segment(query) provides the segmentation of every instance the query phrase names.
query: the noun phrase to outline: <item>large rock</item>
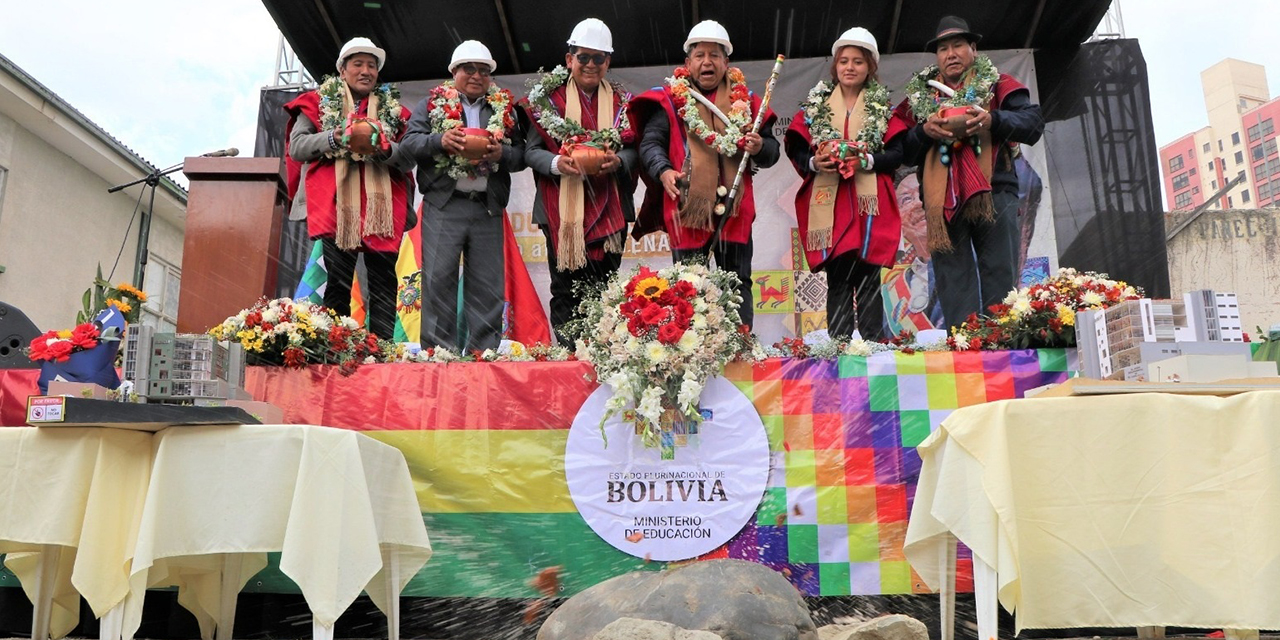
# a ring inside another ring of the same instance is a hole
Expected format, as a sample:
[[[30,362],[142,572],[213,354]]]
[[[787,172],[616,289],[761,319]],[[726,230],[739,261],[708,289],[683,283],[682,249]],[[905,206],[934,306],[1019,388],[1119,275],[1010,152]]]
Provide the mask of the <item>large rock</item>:
[[[720,635],[708,631],[696,630],[686,630],[669,623],[659,621],[630,618],[620,618],[607,626],[594,636],[593,640],[722,640]]]
[[[626,617],[667,622],[684,629],[711,631],[726,640],[818,640],[817,631],[800,593],[781,574],[760,564],[737,560],[709,560],[659,572],[641,571],[620,576],[594,586],[569,599],[548,618],[538,633],[537,640],[589,640],[615,620]]]
[[[926,624],[905,615],[895,614],[878,617],[864,622],[852,624],[836,624],[824,626],[818,630],[820,640],[929,640]]]

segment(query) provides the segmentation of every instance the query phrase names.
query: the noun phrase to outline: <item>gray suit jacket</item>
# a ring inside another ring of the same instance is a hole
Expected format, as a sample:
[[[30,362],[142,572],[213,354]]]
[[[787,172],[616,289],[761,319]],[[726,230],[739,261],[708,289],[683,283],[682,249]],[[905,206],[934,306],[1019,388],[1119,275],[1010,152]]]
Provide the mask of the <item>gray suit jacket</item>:
[[[437,169],[435,165],[437,158],[447,155],[441,144],[442,134],[432,134],[428,113],[430,108],[429,97],[422,100],[413,111],[405,134],[400,143],[406,154],[417,162],[417,179],[419,187],[427,204],[437,209],[443,207],[455,190],[457,181],[445,172]],[[491,216],[501,215],[508,202],[511,188],[511,174],[524,170],[524,134],[518,109],[514,109],[517,124],[507,133],[511,144],[503,144],[502,155],[496,171],[488,175],[486,194],[486,208]],[[492,108],[486,102],[481,109],[481,119],[486,122],[493,114]]]

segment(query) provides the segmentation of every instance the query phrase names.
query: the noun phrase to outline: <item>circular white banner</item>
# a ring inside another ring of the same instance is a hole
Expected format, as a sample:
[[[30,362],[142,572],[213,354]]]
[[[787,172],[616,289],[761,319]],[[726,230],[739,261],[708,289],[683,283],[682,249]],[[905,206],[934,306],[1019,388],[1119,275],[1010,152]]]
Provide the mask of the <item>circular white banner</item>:
[[[593,531],[614,547],[631,555],[658,561],[684,560],[710,552],[733,538],[756,512],[766,487],[769,471],[769,448],[763,424],[752,403],[731,383],[719,376],[708,381],[700,400],[704,422],[694,427],[679,427],[664,435],[662,448],[646,448],[630,423],[623,422],[620,412],[605,423],[607,447],[598,427],[612,389],[604,385],[595,391],[578,411],[566,441],[565,468],[568,486],[576,507]]]

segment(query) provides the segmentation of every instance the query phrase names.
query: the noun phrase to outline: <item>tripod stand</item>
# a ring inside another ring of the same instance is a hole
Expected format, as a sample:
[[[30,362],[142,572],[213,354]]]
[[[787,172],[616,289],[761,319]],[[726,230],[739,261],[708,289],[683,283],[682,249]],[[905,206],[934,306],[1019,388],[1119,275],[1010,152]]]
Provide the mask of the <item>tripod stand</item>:
[[[148,175],[136,180],[109,188],[108,193],[114,193],[138,184],[145,184],[143,191],[139,196],[138,204],[135,208],[134,217],[136,217],[140,206],[142,195],[146,194],[146,188],[150,187],[150,197],[148,207],[140,224],[139,238],[136,255],[136,263],[133,279],[133,285],[142,290],[148,253],[149,235],[152,217],[154,213],[155,196],[161,177],[182,169],[185,163],[179,163],[171,167],[162,170],[157,168]],[[114,264],[108,280],[113,279],[115,268]],[[122,245],[121,252],[127,240],[128,229]],[[116,264],[118,265],[119,253]]]

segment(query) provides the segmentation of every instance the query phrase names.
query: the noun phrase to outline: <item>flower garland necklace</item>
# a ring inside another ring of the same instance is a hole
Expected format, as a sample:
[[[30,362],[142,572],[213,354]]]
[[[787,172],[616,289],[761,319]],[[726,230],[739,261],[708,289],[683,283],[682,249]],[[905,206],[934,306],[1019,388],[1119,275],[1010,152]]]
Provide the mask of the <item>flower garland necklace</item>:
[[[456,128],[466,126],[464,119],[460,95],[453,81],[449,80],[432,89],[428,97],[429,108],[428,115],[432,134],[438,134]],[[485,128],[495,140],[507,145],[512,144],[505,131],[516,124],[513,113],[513,96],[509,90],[499,88],[491,82],[484,99],[494,111]],[[436,158],[435,167],[455,179],[486,175],[497,169],[497,164],[492,162],[482,162],[474,164],[463,156],[444,154]]]
[[[563,65],[559,65],[538,79],[529,81],[528,100],[535,120],[551,137],[561,144],[562,150],[570,144],[587,144],[605,149],[617,150],[621,149],[624,137],[630,130],[630,123],[626,113],[629,105],[625,98],[612,127],[602,127],[593,131],[586,130],[579,122],[571,121],[560,115],[549,98],[555,90],[567,83],[570,73]],[[619,95],[627,95],[620,85],[611,83],[614,92]]]
[[[890,112],[890,92],[884,85],[872,79],[868,78],[862,89],[864,105],[864,120],[862,128],[856,136],[856,141],[865,147],[868,152],[874,153],[882,150]],[[832,113],[827,101],[837,85],[831,81],[819,81],[811,90],[801,106],[805,116],[805,121],[815,146],[828,141],[841,139],[843,135],[832,126]]]
[[[985,108],[992,98],[995,85],[999,78],[999,72],[988,57],[978,54],[971,69],[965,76],[963,84],[952,97],[947,97],[935,88],[928,85],[928,81],[938,79],[939,69],[937,65],[931,65],[914,75],[905,87],[908,103],[917,121],[923,122],[943,107],[963,107],[976,105]]]
[[[702,119],[694,99],[690,97],[691,86],[689,81],[690,71],[685,67],[680,67],[665,81],[674,97],[675,105],[690,134],[700,139],[715,151],[726,156],[737,154],[745,145],[745,135],[751,126],[750,95],[743,73],[739,68],[731,66],[728,70],[730,109],[726,115],[729,121],[723,133],[716,133],[713,127]]]
[[[393,140],[404,127],[403,110],[399,101],[400,91],[398,86],[385,83],[376,86],[371,95],[377,95],[378,107],[376,117],[380,124],[382,133]],[[344,127],[346,118],[342,115],[343,97],[343,80],[337,76],[327,76],[317,90],[320,97],[320,122],[322,131],[330,131]],[[346,157],[356,161],[364,161],[369,156],[353,153],[348,149],[342,148],[325,152],[325,157],[332,158]]]

